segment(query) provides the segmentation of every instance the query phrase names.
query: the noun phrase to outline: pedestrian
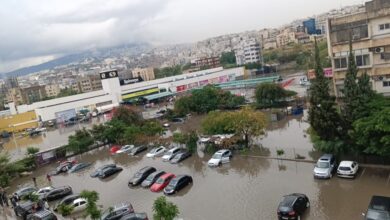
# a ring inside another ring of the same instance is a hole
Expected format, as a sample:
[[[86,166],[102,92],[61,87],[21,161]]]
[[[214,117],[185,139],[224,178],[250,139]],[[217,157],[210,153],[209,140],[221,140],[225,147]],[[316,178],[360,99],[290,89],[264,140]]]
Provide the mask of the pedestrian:
[[[37,187],[36,177],[32,177],[32,181],[33,181],[35,187]]]
[[[51,182],[51,178],[50,174],[47,174],[46,177],[49,182],[50,184]]]
[[[0,199],[0,206],[3,207],[4,207],[3,201],[4,200]]]
[[[5,206],[9,207],[8,197],[5,191],[3,190],[2,194],[1,198],[2,196],[1,200],[2,198],[4,205],[5,203]]]
[[[13,196],[11,196],[10,200],[13,208],[15,209],[17,206],[17,200],[14,194]]]

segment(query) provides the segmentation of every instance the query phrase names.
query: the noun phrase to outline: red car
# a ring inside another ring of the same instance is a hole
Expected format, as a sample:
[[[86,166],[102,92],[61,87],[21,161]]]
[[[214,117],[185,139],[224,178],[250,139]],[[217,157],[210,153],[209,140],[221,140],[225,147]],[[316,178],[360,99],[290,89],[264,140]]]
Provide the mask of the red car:
[[[113,155],[122,147],[118,145],[113,145],[110,149],[110,154]]]
[[[164,189],[169,183],[172,179],[176,177],[174,174],[170,173],[166,173],[158,178],[156,182],[151,186],[150,190],[153,192],[158,192]]]

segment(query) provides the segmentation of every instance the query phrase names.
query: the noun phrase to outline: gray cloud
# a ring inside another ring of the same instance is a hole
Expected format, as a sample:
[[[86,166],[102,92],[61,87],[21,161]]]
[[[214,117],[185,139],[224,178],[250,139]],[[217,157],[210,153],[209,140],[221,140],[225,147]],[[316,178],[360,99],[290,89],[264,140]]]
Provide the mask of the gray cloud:
[[[315,1],[299,0],[243,0],[239,1],[233,0],[33,0],[18,0],[12,1],[0,0],[0,59],[0,72],[7,71],[21,66],[45,60],[49,57],[54,57],[59,54],[73,53],[89,49],[142,41],[156,44],[189,42],[223,34],[267,27],[276,27],[297,18],[305,17],[339,7],[341,2],[344,5],[362,3],[362,0],[319,0]]]

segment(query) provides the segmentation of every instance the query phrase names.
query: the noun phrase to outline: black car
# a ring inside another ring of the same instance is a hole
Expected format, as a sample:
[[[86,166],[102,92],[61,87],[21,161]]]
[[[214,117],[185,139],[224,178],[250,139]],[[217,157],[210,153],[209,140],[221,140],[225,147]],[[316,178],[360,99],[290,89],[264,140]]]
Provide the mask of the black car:
[[[49,210],[44,209],[44,210],[39,211],[34,213],[27,216],[27,220],[57,220],[57,219],[56,215]]]
[[[132,213],[130,214],[129,214],[119,219],[121,220],[148,220],[147,214],[145,213]]]
[[[177,192],[186,186],[192,183],[193,181],[192,177],[188,175],[178,175],[169,182],[168,186],[164,188],[164,194],[169,195],[173,194]]]
[[[178,153],[171,159],[170,163],[174,164],[178,163],[191,156],[192,155],[188,150],[184,150]]]
[[[362,214],[365,216],[364,220],[390,220],[390,197],[378,196],[372,196],[371,201],[368,207],[366,214]]]
[[[134,156],[142,152],[147,150],[147,147],[145,146],[137,146],[135,147],[134,147],[128,155],[133,156]]]
[[[120,167],[108,167],[106,168],[101,170],[99,174],[98,175],[99,178],[102,179],[106,178],[115,174],[122,171],[124,169]]]
[[[33,210],[33,206],[35,206],[35,210],[38,211],[43,210],[44,205],[42,200],[37,201],[39,202],[35,202],[28,200],[27,200],[19,203],[14,209],[16,216],[23,218],[21,219],[26,219],[28,215],[32,214],[34,212]]]
[[[145,187],[150,187],[159,177],[166,173],[165,171],[156,171],[152,173],[148,176],[147,177],[142,183],[141,186],[147,188]]]
[[[108,168],[108,167],[115,168],[116,168],[116,164],[106,164],[108,165],[104,165],[100,167],[90,174],[91,177],[94,178],[98,177],[102,170]]]
[[[136,186],[140,184],[152,173],[156,171],[157,170],[153,167],[147,166],[138,171],[129,181],[128,185],[131,186]]]
[[[284,196],[278,207],[277,213],[280,220],[283,219],[300,219],[300,217],[304,212],[306,209],[310,207],[310,203],[308,198],[306,195],[298,193],[294,193],[289,195]]]
[[[61,173],[65,173],[72,168],[73,164],[74,163],[70,161],[66,161],[66,162],[61,163],[55,170],[50,173],[50,175],[57,175]]]
[[[72,169],[71,167],[68,171],[68,173],[72,173],[77,172],[92,165],[91,163],[78,163],[74,165],[73,164]]]
[[[46,201],[51,201],[55,200],[60,199],[71,194],[72,194],[72,188],[69,186],[63,186],[54,189],[45,195],[44,198],[48,200]]]
[[[80,196],[79,194],[71,194],[73,195],[69,195],[62,199],[56,206],[53,210],[56,212],[58,211],[58,206],[63,205],[61,204],[65,205],[69,205],[73,203],[73,201],[81,197]]]
[[[124,203],[118,204],[103,212],[101,219],[102,220],[118,220],[122,218],[122,217],[134,212],[134,210],[131,204],[126,202]]]

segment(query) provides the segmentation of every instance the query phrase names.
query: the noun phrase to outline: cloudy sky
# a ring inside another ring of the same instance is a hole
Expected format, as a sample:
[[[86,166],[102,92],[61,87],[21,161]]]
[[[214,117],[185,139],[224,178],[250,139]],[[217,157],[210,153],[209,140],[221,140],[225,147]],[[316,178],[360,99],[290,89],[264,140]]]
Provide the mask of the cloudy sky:
[[[278,27],[295,19],[303,18],[343,6],[363,3],[365,0],[32,0],[0,0],[0,73],[47,61],[66,54],[78,52],[89,49],[113,46],[125,43],[140,42],[147,42],[155,45],[192,42],[219,35],[269,27]]]

